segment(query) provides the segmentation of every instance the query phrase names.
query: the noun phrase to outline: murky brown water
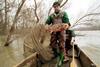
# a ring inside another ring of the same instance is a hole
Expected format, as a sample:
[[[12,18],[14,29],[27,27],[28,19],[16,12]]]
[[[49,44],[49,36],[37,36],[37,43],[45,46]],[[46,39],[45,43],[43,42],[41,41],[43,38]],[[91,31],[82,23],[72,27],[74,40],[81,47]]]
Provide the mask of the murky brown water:
[[[23,47],[21,44],[21,42],[19,43],[20,40],[13,42],[10,46],[6,47],[3,46],[3,42],[0,42],[0,67],[12,67],[16,64],[18,63],[23,59],[24,59],[23,51],[22,47]]]
[[[77,36],[76,38],[76,42],[84,52],[88,55],[91,60],[92,58],[92,60],[96,65],[97,63],[97,67],[100,67],[100,31],[77,31],[76,33],[84,35],[82,34],[85,34],[85,36]],[[15,41],[8,47],[4,47],[2,42],[1,41],[5,41],[3,40],[1,40],[1,37],[0,39],[0,63],[0,67],[12,67],[16,64],[20,62],[21,60],[25,58],[23,54],[23,48],[22,43],[24,42],[20,42],[23,40],[19,39]]]

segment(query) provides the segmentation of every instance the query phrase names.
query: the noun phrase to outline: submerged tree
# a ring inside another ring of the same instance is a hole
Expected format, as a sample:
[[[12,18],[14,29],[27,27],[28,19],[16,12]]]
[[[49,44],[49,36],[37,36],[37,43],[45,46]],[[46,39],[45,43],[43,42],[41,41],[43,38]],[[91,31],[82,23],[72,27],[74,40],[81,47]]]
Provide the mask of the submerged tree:
[[[17,22],[18,17],[19,13],[20,12],[22,7],[24,4],[26,0],[22,0],[22,1],[16,12],[13,22],[13,23],[9,31],[6,42],[5,41],[5,46],[7,46],[13,41],[10,41],[11,36],[15,28],[16,27],[14,27]]]

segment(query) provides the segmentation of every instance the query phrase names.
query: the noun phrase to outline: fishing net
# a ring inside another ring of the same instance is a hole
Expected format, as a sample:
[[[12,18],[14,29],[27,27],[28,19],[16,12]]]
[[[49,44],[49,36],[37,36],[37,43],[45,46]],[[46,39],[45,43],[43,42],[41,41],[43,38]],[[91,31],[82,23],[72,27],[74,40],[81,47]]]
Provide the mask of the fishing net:
[[[39,53],[39,54],[43,59],[44,60],[49,61],[47,60],[51,60],[53,56],[53,52],[50,46],[49,47],[50,41],[50,37],[51,39],[50,34],[47,30],[46,32],[46,26],[43,24],[35,24],[32,30],[33,31],[28,32],[31,34],[28,34],[24,41],[24,46],[29,46],[31,51]],[[27,51],[27,49],[24,50]]]

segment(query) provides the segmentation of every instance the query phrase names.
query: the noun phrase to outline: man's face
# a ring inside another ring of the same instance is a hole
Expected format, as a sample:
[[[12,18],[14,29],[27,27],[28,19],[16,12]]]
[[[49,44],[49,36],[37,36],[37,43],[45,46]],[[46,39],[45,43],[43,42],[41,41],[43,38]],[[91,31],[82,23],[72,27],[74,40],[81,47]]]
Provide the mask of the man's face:
[[[56,5],[53,6],[55,12],[59,12],[60,10],[60,6]]]

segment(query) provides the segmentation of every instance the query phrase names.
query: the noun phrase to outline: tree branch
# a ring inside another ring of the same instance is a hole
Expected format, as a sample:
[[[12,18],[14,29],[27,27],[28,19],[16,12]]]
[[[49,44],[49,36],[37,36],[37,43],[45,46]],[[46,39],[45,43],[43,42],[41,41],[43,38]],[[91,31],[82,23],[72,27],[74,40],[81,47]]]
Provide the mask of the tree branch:
[[[36,19],[37,19],[36,23],[37,23],[39,22],[39,18],[37,14],[37,5],[36,0],[34,0],[35,6],[35,10],[34,8]]]
[[[48,15],[48,17],[52,9],[52,6],[49,10]]]
[[[59,7],[63,7],[68,1],[69,0],[67,0]]]
[[[77,20],[71,28],[77,25],[77,23],[83,19],[84,18],[88,16],[95,15],[100,15],[100,13],[89,13],[91,14],[87,14]]]
[[[5,46],[7,46],[12,42],[9,42],[9,41],[11,37],[13,31],[14,33],[14,27],[17,22],[17,19],[22,7],[26,0],[22,0],[22,2],[20,6],[19,6],[15,15],[13,23],[10,29],[7,37],[7,42],[6,40]]]
[[[60,6],[61,8],[69,1],[67,0],[61,5]],[[48,15],[48,17],[52,9],[52,6],[49,10]],[[57,1],[61,4],[63,1],[64,0],[59,0]]]

